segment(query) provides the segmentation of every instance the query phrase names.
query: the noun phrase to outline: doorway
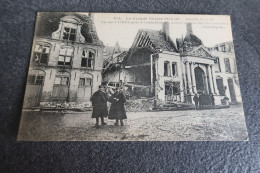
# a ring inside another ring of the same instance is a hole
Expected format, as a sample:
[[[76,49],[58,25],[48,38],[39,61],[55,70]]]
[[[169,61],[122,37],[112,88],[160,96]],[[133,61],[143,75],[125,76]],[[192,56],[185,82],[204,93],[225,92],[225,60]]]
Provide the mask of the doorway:
[[[82,102],[89,101],[92,95],[92,78],[88,78],[82,77],[79,80],[79,85],[77,95],[78,100]]]
[[[70,78],[70,74],[67,72],[59,72],[58,74],[57,72],[55,79],[53,89],[52,97],[54,101],[60,101],[65,102],[63,101],[68,101],[69,92]]]
[[[180,83],[178,82],[165,82],[165,99],[166,103],[169,102],[179,102],[180,100]]]
[[[228,84],[230,93],[231,101],[232,102],[236,102],[237,101],[236,98],[234,86],[233,79],[228,79]]]
[[[205,74],[203,70],[199,67],[197,67],[194,69],[195,73],[196,85],[197,91],[198,93],[202,93],[207,94],[207,87],[206,83]]]
[[[216,80],[217,86],[217,90],[218,88],[219,93],[221,96],[225,96],[226,95],[225,90],[225,88],[223,82],[223,78],[217,78]]]
[[[25,95],[25,102],[24,106],[28,108],[38,107],[40,104],[42,94],[42,90],[44,81],[45,74],[43,71],[39,70],[34,70],[30,72],[29,71],[28,80],[27,78],[27,83]]]

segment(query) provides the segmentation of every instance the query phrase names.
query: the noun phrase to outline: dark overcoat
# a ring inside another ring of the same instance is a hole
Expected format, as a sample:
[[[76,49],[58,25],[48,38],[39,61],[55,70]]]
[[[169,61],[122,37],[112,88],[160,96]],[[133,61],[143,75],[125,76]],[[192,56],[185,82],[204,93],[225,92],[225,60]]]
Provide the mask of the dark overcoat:
[[[206,99],[207,96],[203,94],[199,96],[199,104],[202,105],[206,105],[207,100]]]
[[[199,97],[198,96],[194,96],[193,101],[196,103],[200,102],[199,101]]]
[[[109,101],[112,103],[109,111],[108,119],[118,119],[120,120],[128,118],[126,117],[126,113],[125,109],[124,104],[126,101],[126,99],[123,93],[116,93],[118,92],[114,93],[110,98]]]
[[[211,104],[211,100],[209,95],[207,95],[203,94],[199,96],[199,104],[202,105],[210,105]]]
[[[107,101],[107,96],[105,92],[98,90],[100,91],[95,92],[91,98],[93,108],[92,117],[93,118],[102,117],[106,117],[108,116]]]

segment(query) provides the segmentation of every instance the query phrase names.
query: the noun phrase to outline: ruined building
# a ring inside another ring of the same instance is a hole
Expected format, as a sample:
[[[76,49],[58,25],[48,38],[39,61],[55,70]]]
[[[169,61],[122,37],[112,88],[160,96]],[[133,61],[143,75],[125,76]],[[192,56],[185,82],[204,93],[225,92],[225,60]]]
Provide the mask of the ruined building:
[[[101,74],[103,61],[103,44],[98,38],[90,13],[89,15],[85,15],[74,13],[40,13],[37,17],[37,21],[35,35],[33,45],[26,89],[24,107],[53,106],[53,104],[66,103],[70,106],[75,106],[81,104],[90,105],[90,98],[94,91],[98,90],[98,86],[101,84],[102,76]]]
[[[128,49],[124,48],[121,48],[118,41],[117,41],[114,47],[105,46],[103,56],[104,57],[103,70],[102,82],[104,85],[108,85],[113,87],[117,87],[121,86],[122,82],[120,75],[121,74],[120,69],[122,69],[121,64],[122,66],[122,61],[123,61],[128,52]]]
[[[154,98],[158,104],[183,103],[193,104],[193,98],[195,94],[213,95],[216,105],[221,104],[221,99],[226,96],[230,98],[233,102],[241,102],[235,62],[234,52],[228,52],[229,48],[222,48],[227,44],[216,45],[220,49],[209,48],[205,47],[202,41],[194,34],[190,23],[187,24],[187,32],[185,38],[178,38],[175,45],[169,35],[169,25],[166,21],[160,31],[152,30],[140,29],[137,33],[133,43],[128,52],[110,60],[110,68],[106,68],[103,74],[105,82],[116,82],[125,88],[125,92],[136,98]]]

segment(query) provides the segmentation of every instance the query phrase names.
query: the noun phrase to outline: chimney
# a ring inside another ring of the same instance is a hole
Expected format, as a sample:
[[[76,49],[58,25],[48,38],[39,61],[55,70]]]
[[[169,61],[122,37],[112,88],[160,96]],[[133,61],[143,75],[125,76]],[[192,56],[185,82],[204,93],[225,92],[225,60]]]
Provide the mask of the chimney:
[[[187,23],[186,26],[187,24],[187,35],[193,34],[192,27],[191,23]]]
[[[164,33],[166,38],[165,38],[168,42],[169,38],[169,23],[168,22],[164,22],[163,25],[163,33]]]

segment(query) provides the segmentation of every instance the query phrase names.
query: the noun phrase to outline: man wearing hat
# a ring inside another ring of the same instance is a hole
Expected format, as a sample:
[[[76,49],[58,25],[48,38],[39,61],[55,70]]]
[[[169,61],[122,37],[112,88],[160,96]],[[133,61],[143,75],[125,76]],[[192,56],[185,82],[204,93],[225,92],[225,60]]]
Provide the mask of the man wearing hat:
[[[92,118],[96,118],[96,127],[99,127],[99,116],[101,120],[101,125],[106,125],[106,123],[104,121],[104,117],[106,117],[108,116],[107,103],[107,95],[105,91],[105,87],[101,85],[99,86],[99,90],[93,94],[93,96],[91,98],[93,109]]]
[[[114,94],[111,97],[109,101],[112,103],[109,112],[108,119],[113,119],[117,121],[114,123],[117,127],[119,124],[119,119],[120,121],[121,126],[124,126],[123,119],[127,119],[124,104],[126,101],[126,99],[123,93],[123,92],[122,88],[116,88],[116,90]]]

